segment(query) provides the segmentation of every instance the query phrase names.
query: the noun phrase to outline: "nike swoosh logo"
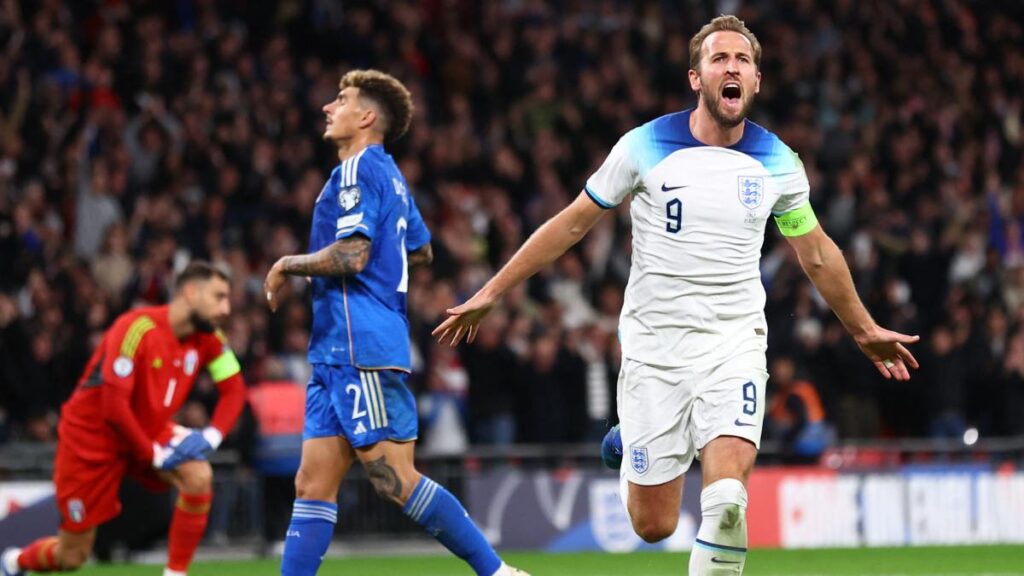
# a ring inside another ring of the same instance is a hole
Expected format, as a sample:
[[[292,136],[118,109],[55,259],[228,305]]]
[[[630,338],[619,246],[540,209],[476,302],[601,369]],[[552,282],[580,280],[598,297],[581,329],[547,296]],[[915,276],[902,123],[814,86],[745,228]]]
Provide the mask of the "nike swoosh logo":
[[[689,185],[684,185],[671,187],[667,187],[666,183],[663,183],[661,190],[664,192],[668,192],[679,189],[687,187],[689,187]]]
[[[749,423],[743,422],[738,418],[734,421],[734,425],[743,427],[748,426],[755,426],[755,424],[753,423]]]
[[[739,564],[742,562],[738,561],[723,560],[716,557],[712,557],[711,561],[714,563],[721,564]]]

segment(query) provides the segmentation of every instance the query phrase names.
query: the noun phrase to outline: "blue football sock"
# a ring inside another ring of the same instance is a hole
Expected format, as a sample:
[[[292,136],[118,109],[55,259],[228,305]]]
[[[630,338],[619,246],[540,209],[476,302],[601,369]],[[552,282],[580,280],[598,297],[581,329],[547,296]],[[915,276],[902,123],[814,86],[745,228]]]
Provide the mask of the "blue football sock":
[[[467,562],[478,576],[492,576],[500,567],[502,562],[495,551],[455,497],[444,488],[423,475],[402,511],[426,530],[450,551]]]
[[[287,530],[281,569],[282,576],[314,576],[318,570],[332,538],[337,518],[337,504],[315,500],[295,499],[291,522]]]

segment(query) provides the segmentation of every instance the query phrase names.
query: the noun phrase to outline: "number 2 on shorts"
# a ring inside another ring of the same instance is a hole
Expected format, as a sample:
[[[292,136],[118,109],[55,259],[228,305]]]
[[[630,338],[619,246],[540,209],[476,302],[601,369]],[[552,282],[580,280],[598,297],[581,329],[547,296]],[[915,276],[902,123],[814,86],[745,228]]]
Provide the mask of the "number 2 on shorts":
[[[361,418],[367,414],[366,410],[361,408],[360,407],[362,395],[362,389],[358,386],[354,384],[348,384],[345,389],[347,394],[354,394],[352,418],[354,420]]]
[[[744,414],[751,415],[755,415],[757,411],[757,400],[756,387],[753,382],[748,382],[743,385],[742,391],[744,403],[743,408]]]

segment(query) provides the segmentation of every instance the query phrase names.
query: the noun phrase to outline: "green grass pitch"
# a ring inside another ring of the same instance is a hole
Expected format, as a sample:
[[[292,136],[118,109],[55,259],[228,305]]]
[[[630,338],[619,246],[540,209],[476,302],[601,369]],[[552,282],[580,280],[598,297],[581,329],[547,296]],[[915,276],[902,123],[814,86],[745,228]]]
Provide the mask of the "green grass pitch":
[[[830,575],[856,576],[867,575],[892,576],[915,575],[948,576],[1024,576],[1024,546],[986,546],[982,547],[950,547],[805,550],[755,550],[750,553],[744,574],[749,576]],[[686,573],[687,555],[683,553],[641,552],[630,554],[583,553],[579,554],[509,553],[503,556],[512,564],[529,571],[534,576],[678,576]],[[457,559],[444,556],[400,556],[395,558],[363,557],[326,560],[318,574],[326,576],[472,576],[472,572]],[[275,560],[196,563],[189,572],[190,576],[272,576],[279,573],[277,561]],[[121,565],[117,566],[88,566],[75,574],[83,576],[160,576],[162,566]]]

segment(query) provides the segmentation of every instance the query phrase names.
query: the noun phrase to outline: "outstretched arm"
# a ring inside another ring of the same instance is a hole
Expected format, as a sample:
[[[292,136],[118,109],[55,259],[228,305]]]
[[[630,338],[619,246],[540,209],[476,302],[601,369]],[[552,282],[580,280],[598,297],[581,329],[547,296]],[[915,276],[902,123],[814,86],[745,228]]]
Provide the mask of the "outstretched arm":
[[[285,281],[286,275],[336,277],[358,274],[364,269],[370,256],[371,240],[364,236],[356,234],[337,241],[313,254],[286,256],[278,260],[271,269],[265,281],[265,291],[271,311],[276,311],[277,306],[276,295]]]
[[[535,231],[523,245],[492,279],[464,304],[448,310],[449,317],[432,332],[441,344],[448,340],[453,347],[465,336],[472,342],[480,322],[506,292],[558,258],[581,239],[607,210],[600,207],[583,192],[569,205]]]
[[[905,335],[885,329],[876,324],[857,295],[848,266],[840,250],[819,225],[807,233],[799,236],[787,236],[787,240],[796,251],[803,270],[862,350],[884,377],[903,381],[910,378],[908,367],[919,368],[918,362],[904,345],[917,342],[920,336]]]

